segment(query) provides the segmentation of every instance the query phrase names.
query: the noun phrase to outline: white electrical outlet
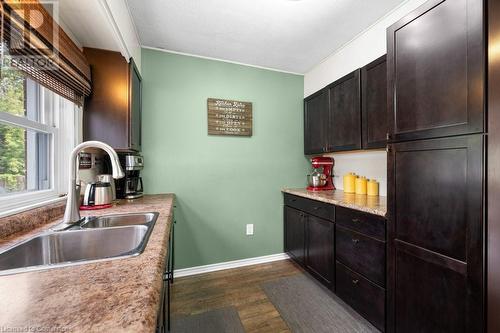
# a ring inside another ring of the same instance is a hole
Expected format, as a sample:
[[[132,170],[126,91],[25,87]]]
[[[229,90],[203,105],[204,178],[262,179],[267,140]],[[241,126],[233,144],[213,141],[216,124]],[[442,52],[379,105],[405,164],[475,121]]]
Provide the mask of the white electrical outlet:
[[[254,233],[254,225],[252,224],[247,224],[246,227],[246,235],[253,235]]]

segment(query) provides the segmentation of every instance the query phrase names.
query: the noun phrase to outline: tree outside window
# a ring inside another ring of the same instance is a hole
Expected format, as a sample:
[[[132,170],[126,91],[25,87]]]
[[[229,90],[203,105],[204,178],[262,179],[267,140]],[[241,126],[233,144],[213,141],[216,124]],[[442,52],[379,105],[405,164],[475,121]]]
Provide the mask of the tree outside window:
[[[20,127],[11,126],[0,123],[0,195],[11,192],[17,192],[26,190],[26,130]],[[23,117],[26,115],[25,100],[25,85],[26,79],[22,72],[14,69],[3,68],[0,74],[0,112],[4,112]]]

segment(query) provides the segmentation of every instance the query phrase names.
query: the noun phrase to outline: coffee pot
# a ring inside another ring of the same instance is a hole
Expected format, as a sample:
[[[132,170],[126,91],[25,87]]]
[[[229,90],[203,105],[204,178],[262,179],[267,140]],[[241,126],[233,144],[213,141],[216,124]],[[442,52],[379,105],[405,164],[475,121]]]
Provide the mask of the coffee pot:
[[[94,183],[87,184],[83,200],[83,206],[102,206],[111,204],[113,199],[113,194],[111,184],[108,182],[98,182]]]

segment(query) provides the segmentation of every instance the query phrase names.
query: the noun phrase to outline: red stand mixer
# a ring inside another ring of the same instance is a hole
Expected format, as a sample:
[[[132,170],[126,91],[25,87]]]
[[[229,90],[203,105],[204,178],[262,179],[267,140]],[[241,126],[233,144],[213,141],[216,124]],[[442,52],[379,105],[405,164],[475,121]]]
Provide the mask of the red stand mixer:
[[[332,172],[333,170],[334,162],[333,158],[320,156],[311,158],[311,164],[314,169],[313,173],[307,176],[308,178],[308,184],[307,191],[320,191],[335,190],[335,187],[333,183],[333,176]],[[323,170],[319,171],[320,167]]]

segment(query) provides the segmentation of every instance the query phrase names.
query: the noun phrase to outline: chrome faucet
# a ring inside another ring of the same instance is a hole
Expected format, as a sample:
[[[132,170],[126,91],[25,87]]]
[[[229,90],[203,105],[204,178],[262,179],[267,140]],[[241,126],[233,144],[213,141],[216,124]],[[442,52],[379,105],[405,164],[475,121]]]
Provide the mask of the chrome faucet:
[[[63,230],[81,220],[79,208],[80,189],[76,182],[77,176],[77,157],[81,150],[85,148],[100,148],[107,152],[110,157],[112,169],[112,175],[114,179],[124,178],[124,173],[120,165],[118,157],[114,149],[109,145],[99,141],[86,141],[76,146],[70,155],[69,162],[69,176],[70,178],[68,190],[68,195],[63,222],[54,228],[53,230]]]

